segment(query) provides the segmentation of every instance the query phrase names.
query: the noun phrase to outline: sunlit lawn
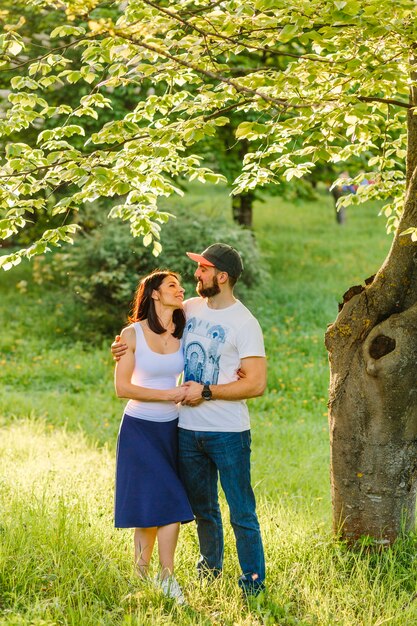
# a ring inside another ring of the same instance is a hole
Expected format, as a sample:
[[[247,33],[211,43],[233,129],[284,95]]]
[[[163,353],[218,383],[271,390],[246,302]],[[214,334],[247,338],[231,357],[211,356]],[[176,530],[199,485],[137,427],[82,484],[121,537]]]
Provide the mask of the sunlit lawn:
[[[299,625],[400,625],[417,623],[417,609],[413,601],[417,578],[414,538],[407,539],[383,553],[350,552],[332,539],[326,397],[328,370],[323,338],[326,325],[334,319],[343,292],[376,271],[391,244],[374,207],[351,209],[346,226],[336,225],[331,198],[323,191],[316,202],[294,204],[272,197],[255,207],[255,229],[271,279],[253,294],[248,304],[259,318],[264,329],[269,363],[269,386],[265,396],[250,403],[253,431],[253,476],[265,542],[268,572],[268,595],[248,607],[240,597],[235,581],[239,571],[230,528],[226,522],[227,551],[224,578],[209,586],[198,583],[193,570],[198,551],[193,525],[183,528],[178,553],[178,577],[184,587],[189,607],[177,608],[151,586],[138,582],[132,573],[131,532],[112,529],[114,449],[123,404],[113,396],[112,363],[108,348],[111,338],[75,342],[71,337],[71,319],[62,319],[60,304],[72,294],[45,292],[31,284],[29,265],[0,276],[1,425],[0,438],[0,625],[106,625],[203,624],[245,626],[262,624]],[[224,190],[198,187],[186,199],[194,211],[204,208],[214,216],[230,202]]]

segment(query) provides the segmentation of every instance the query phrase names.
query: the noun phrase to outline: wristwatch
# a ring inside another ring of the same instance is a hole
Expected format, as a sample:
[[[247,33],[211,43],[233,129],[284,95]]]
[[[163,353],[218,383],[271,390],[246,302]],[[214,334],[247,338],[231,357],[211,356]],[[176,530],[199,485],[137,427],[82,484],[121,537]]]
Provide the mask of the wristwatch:
[[[203,385],[203,389],[201,395],[204,400],[208,400],[207,401],[212,399],[212,393],[208,384]]]

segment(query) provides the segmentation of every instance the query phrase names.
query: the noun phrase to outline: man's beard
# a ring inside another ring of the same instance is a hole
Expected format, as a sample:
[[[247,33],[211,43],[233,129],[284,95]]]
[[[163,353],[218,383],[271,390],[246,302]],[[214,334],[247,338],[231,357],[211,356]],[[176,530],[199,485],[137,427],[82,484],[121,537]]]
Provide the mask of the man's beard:
[[[204,288],[199,281],[198,283],[197,281],[197,286],[196,288],[197,292],[201,297],[205,298],[209,298],[214,296],[220,293],[220,288],[218,283],[217,276],[213,276],[212,286]]]

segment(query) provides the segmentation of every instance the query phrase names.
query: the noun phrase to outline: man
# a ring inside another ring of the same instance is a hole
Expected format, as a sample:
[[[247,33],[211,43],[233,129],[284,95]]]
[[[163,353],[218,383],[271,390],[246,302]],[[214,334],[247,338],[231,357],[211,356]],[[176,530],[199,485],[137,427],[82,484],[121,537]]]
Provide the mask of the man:
[[[264,553],[250,476],[250,421],[245,399],[262,395],[266,386],[266,363],[262,332],[258,322],[250,312],[233,294],[234,286],[244,268],[241,257],[235,249],[223,243],[214,243],[200,254],[186,253],[198,265],[195,275],[199,297],[193,298],[184,303],[187,321],[184,334],[184,351],[185,355],[184,386],[188,389],[179,414],[179,458],[180,472],[196,519],[201,555],[198,567],[202,575],[211,574],[218,576],[222,569],[224,548],[222,522],[218,498],[218,477],[224,492],[229,508],[242,575],[238,583],[246,595],[255,595],[264,589],[265,570]],[[112,353],[119,354],[113,344]]]

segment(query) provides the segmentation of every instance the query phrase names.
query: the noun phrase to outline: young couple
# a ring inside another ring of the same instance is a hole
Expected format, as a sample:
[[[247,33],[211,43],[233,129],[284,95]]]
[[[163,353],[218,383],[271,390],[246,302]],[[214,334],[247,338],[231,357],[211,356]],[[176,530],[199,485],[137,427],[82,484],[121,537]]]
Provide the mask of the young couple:
[[[201,556],[197,567],[202,575],[220,575],[223,562],[223,531],[218,496],[218,477],[227,500],[242,574],[238,583],[247,596],[264,590],[265,567],[263,547],[250,478],[250,424],[246,399],[264,394],[266,383],[266,363],[262,332],[256,319],[233,294],[233,288],[243,269],[241,257],[235,249],[223,243],[214,243],[200,254],[186,253],[198,265],[195,274],[198,296],[183,302],[184,292],[177,275],[170,271],[155,271],[141,281],[136,292],[131,323],[111,346],[116,361],[115,384],[117,395],[128,399],[120,428],[117,453],[115,510],[115,527],[134,528],[135,561],[139,575],[146,576],[156,539],[158,544],[160,571],[157,581],[166,595],[183,604],[185,598],[174,576],[174,554],[181,524],[196,520]],[[183,384],[176,387],[177,377],[184,371]]]

